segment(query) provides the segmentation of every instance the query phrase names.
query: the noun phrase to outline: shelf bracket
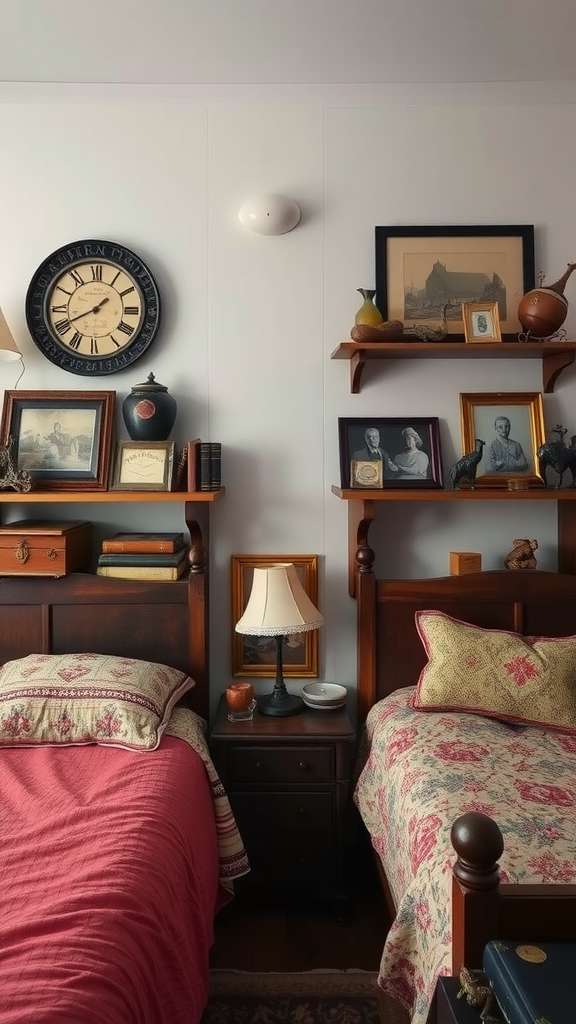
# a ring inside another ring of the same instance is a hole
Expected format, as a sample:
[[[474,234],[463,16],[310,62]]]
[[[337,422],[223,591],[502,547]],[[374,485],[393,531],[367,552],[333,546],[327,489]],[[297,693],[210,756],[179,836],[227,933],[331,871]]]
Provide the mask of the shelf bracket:
[[[190,535],[190,547],[189,558],[191,574],[203,573],[207,566],[207,557],[206,553],[208,541],[207,533],[208,529],[208,521],[204,508],[193,502],[186,501],[184,511],[186,526]],[[199,517],[199,511],[204,513],[204,522],[200,524]]]
[[[361,387],[361,381],[363,372],[367,359],[367,352],[363,349],[357,349],[352,355],[350,359],[350,389],[352,394],[356,394],[360,393]]]
[[[375,558],[375,554],[368,542],[368,536],[375,514],[375,502],[371,499],[360,499],[348,501],[348,519],[349,541],[348,545],[349,561],[348,569],[349,581],[349,592],[352,597],[356,597],[356,573],[372,573]]]
[[[542,361],[543,389],[545,393],[553,393],[555,382],[563,370],[574,362],[576,352],[572,351],[566,351],[557,353],[543,354]]]

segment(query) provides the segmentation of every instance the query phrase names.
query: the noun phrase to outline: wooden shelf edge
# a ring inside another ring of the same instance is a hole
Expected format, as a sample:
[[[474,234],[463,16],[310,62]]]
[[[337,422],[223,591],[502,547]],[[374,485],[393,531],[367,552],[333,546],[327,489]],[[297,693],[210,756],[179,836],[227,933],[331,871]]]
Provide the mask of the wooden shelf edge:
[[[360,393],[364,367],[368,361],[397,359],[493,358],[539,358],[542,362],[542,373],[543,389],[545,393],[552,393],[556,382],[562,371],[574,362],[576,355],[576,342],[511,342],[470,344],[463,342],[399,342],[372,342],[360,343],[351,341],[342,343],[331,353],[331,359],[346,359],[350,361],[350,391],[354,394]]]
[[[483,488],[479,487],[474,490],[416,489],[412,490],[404,489],[353,489],[332,485],[331,490],[338,498],[347,501],[402,501],[406,502],[445,501],[479,501],[486,500],[523,501],[540,500],[557,501],[576,501],[576,488],[566,488],[558,490],[543,487],[530,489],[523,491],[509,491],[505,489]]]
[[[212,491],[186,492],[133,491],[50,491],[34,490],[24,493],[8,490],[0,490],[0,503],[20,504],[35,503],[95,503],[173,503],[177,502],[210,503],[218,500],[225,494],[225,487]]]

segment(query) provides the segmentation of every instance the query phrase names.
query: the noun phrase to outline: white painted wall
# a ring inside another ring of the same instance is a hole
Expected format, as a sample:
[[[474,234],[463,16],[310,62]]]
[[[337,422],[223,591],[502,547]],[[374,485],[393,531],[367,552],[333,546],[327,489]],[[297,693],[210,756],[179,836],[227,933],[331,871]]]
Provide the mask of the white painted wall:
[[[211,584],[213,702],[230,679],[230,556],[235,553],[318,553],[321,557],[321,607],[327,622],[320,634],[321,677],[355,686],[355,607],[347,593],[347,507],[329,491],[339,479],[337,424],[338,416],[439,416],[445,471],[461,453],[459,395],[463,391],[541,391],[540,361],[400,361],[366,367],[361,395],[349,394],[349,365],[329,355],[348,335],[359,300],[356,288],[374,286],[374,225],[535,223],[538,265],[554,280],[576,256],[573,167],[576,150],[576,91],[574,84],[247,89],[75,86],[0,86],[0,304],[24,354],[26,370],[19,389],[116,389],[119,401],[152,370],[178,400],[177,441],[195,436],[222,441],[226,497],[213,508]],[[38,263],[61,244],[88,237],[118,240],[138,252],[155,272],[164,300],[163,330],[144,357],[127,372],[94,380],[68,374],[47,363],[28,336],[24,314],[25,291]],[[555,568],[555,505],[531,503],[466,507],[425,503],[379,510],[378,571],[392,577],[446,574],[449,549],[482,551],[485,568],[498,568],[516,536],[537,537],[540,568]],[[236,216],[243,201],[262,190],[290,194],[303,208],[302,225],[285,236],[265,237],[244,232]],[[569,368],[544,403],[547,428],[559,421],[576,433],[575,369]],[[122,527],[159,527],[157,508],[139,508],[137,521],[127,523],[120,505],[92,510],[101,531]],[[569,336],[576,336],[576,297],[572,280],[567,287]],[[162,528],[178,528],[182,521],[179,507],[162,511]],[[1,386],[13,389],[18,371],[2,366]]]

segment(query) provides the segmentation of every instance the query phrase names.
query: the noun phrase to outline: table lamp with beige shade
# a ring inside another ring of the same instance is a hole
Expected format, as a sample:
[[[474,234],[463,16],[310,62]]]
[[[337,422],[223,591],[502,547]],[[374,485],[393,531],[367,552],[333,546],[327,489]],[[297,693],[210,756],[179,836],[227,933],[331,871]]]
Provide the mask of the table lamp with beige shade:
[[[258,709],[264,715],[285,716],[297,714],[303,710],[302,698],[288,693],[283,678],[282,649],[286,636],[318,629],[324,623],[324,619],[306,593],[294,565],[290,563],[282,563],[254,569],[252,587],[246,609],[235,627],[237,632],[245,635],[274,637],[276,641],[276,679],[272,693],[258,698]]]

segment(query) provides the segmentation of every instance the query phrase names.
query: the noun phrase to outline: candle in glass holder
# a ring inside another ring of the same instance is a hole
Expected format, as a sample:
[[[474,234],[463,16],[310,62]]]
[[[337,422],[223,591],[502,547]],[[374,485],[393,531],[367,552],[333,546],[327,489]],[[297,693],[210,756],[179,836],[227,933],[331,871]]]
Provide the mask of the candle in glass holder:
[[[231,683],[226,690],[226,701],[228,709],[228,719],[231,721],[243,721],[252,719],[256,703],[252,684],[245,682]]]

